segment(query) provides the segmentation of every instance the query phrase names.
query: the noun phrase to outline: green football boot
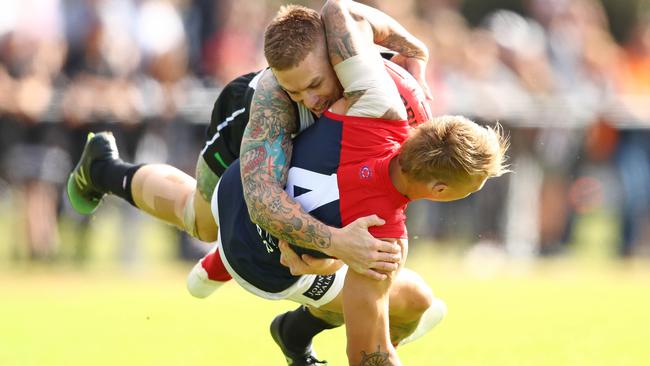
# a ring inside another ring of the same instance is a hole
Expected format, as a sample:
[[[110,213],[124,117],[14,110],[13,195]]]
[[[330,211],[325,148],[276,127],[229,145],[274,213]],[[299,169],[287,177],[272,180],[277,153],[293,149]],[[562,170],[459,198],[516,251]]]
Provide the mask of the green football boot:
[[[69,200],[73,208],[81,214],[87,215],[93,213],[99,205],[106,192],[104,192],[93,183],[90,177],[90,171],[92,163],[99,160],[114,159],[118,159],[119,155],[113,134],[109,132],[102,132],[95,134],[91,132],[88,135],[87,141],[80,159],[75,168],[69,176],[67,184],[67,192]]]

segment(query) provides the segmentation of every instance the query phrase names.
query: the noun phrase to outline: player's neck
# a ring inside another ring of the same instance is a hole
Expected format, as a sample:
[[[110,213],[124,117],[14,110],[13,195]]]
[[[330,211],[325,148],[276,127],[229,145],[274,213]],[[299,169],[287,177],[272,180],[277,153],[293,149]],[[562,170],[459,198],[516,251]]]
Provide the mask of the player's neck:
[[[403,195],[408,198],[408,192],[407,188],[408,186],[406,178],[401,168],[399,161],[399,154],[396,154],[391,160],[389,164],[389,175],[392,183],[396,190]]]

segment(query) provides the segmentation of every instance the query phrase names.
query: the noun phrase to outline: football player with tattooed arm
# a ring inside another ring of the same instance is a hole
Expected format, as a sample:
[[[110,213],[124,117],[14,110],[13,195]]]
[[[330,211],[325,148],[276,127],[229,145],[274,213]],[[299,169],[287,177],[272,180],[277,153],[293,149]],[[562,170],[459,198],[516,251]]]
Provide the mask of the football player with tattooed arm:
[[[319,45],[311,44],[297,53],[307,54],[308,61],[289,69],[311,81],[298,89],[282,88],[271,68],[241,76],[225,86],[214,105],[204,147],[197,161],[196,180],[173,166],[162,164],[136,165],[120,160],[113,134],[103,132],[89,135],[82,157],[68,179],[67,192],[72,205],[80,214],[91,214],[97,209],[106,193],[118,196],[144,212],[173,225],[206,242],[214,242],[217,237],[217,229],[210,210],[210,200],[216,184],[228,165],[240,156],[240,145],[244,153],[258,154],[258,168],[242,173],[247,183],[245,194],[251,208],[255,207],[253,219],[272,234],[298,245],[321,249],[345,262],[354,270],[375,279],[382,279],[396,267],[398,247],[376,240],[366,231],[369,226],[382,224],[383,220],[374,215],[364,217],[342,228],[329,227],[319,222],[306,213],[282,191],[285,181],[280,173],[291,153],[291,137],[310,125],[330,104],[341,96],[341,87],[328,62],[323,37],[316,35],[321,29],[302,33],[308,37],[307,42],[323,42]],[[356,3],[354,12],[371,22],[377,44],[395,52],[394,60],[412,74],[430,98],[425,79],[425,68],[428,57],[427,48],[389,16],[373,8]],[[290,48],[296,29],[277,26],[277,32],[267,37],[278,44],[286,43],[286,52],[297,52]]]
[[[270,69],[246,75],[237,79],[225,87],[215,104],[205,146],[197,163],[197,181],[171,166],[160,164],[133,165],[120,160],[113,135],[102,133],[89,136],[83,155],[68,181],[68,192],[72,205],[81,213],[89,214],[95,211],[106,193],[115,194],[151,215],[173,224],[199,238],[208,241],[216,240],[217,228],[210,210],[210,197],[224,169],[239,156],[239,144],[251,110],[246,142],[243,151],[252,153],[259,158],[257,168],[241,173],[247,182],[245,194],[259,226],[280,238],[314,249],[320,249],[346,262],[353,269],[374,279],[382,279],[396,267],[400,259],[399,246],[374,239],[367,231],[368,226],[380,224],[384,221],[375,216],[368,216],[355,221],[341,229],[324,225],[307,214],[280,189],[287,177],[282,174],[291,155],[291,136],[306,128],[334,101],[341,97],[342,90],[328,60],[321,20],[316,12],[306,24],[283,27],[280,21],[266,39],[289,47],[296,32],[312,35],[302,40],[304,49],[298,50],[288,48],[289,52],[299,54],[298,63],[275,71],[287,75],[284,91]],[[355,4],[355,14],[365,17],[372,26],[375,42],[400,54],[399,61],[410,70],[423,87],[427,52],[425,47],[387,15],[360,4]],[[315,316],[303,306],[296,310],[283,315],[279,332],[290,335],[289,348],[308,351],[312,336],[322,330],[341,324],[342,317],[321,312]],[[410,298],[406,307],[410,315],[402,320],[410,323],[402,333],[409,334],[417,324],[421,313],[431,306],[430,290],[422,282],[414,284],[410,282],[401,297]],[[208,278],[205,269],[210,264],[203,260],[191,272],[204,280],[227,280],[230,276]],[[329,272],[319,264],[308,260],[311,272],[324,273]],[[292,72],[307,84],[293,84]],[[308,329],[294,332],[293,325]],[[195,296],[202,296],[195,286],[192,291]],[[300,358],[310,357],[308,352],[295,357]],[[296,355],[282,346],[285,354]],[[264,194],[273,191],[273,196]]]

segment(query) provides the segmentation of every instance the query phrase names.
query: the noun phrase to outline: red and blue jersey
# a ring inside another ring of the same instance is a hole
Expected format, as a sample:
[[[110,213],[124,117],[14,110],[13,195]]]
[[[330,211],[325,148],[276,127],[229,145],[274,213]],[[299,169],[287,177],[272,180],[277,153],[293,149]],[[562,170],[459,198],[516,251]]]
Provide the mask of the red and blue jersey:
[[[286,190],[288,194],[299,202],[304,209],[317,219],[330,226],[343,227],[360,217],[376,214],[387,222],[383,225],[369,228],[371,235],[380,238],[407,238],[404,211],[409,200],[397,191],[391,181],[389,173],[390,160],[398,153],[401,144],[408,136],[410,127],[407,121],[395,121],[373,118],[347,116],[326,112],[316,123],[301,133],[294,141],[293,154],[289,169]],[[245,280],[265,291],[280,292],[293,284],[297,280],[279,261],[280,254],[276,239],[251,221],[243,197],[238,161],[226,171],[221,179],[217,192],[220,232],[223,250],[231,266]],[[297,252],[310,254],[323,257],[322,253],[294,247]]]

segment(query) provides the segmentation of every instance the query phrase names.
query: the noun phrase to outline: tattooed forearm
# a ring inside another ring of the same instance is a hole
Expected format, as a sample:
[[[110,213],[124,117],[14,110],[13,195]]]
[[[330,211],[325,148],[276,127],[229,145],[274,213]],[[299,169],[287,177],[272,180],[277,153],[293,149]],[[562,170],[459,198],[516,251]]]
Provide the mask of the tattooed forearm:
[[[378,9],[359,3],[353,2],[328,1],[323,10],[323,19],[327,33],[334,32],[336,37],[335,40],[342,39],[341,35],[345,34],[346,27],[350,25],[351,20],[368,24],[372,30],[372,35],[374,43],[387,48],[398,53],[403,56],[418,58],[426,61],[429,57],[429,51],[424,43],[411,34],[397,21]],[[344,50],[346,51],[350,50],[350,46],[340,41],[335,49],[342,54]],[[347,20],[344,15],[349,14]],[[332,45],[328,43],[331,51]],[[346,42],[350,44],[350,38]]]
[[[286,195],[284,191],[270,184],[263,186],[256,184],[248,179],[244,184],[244,191],[251,191],[247,203],[252,220],[278,238],[302,247],[319,250],[326,249],[331,246],[331,234],[325,225],[312,218],[306,219],[302,216],[309,216],[301,210],[294,207],[300,205]]]
[[[380,117],[381,119],[392,120],[399,120],[404,119],[404,114],[399,112],[398,108],[392,107],[391,107]]]
[[[335,32],[331,32],[336,35],[332,35],[332,43],[334,46],[327,46],[331,47],[330,53],[334,53],[336,56],[334,57],[339,57],[344,60],[353,56],[358,53],[357,49],[352,41],[351,35],[349,33],[345,33],[341,34],[342,38],[335,38],[337,33]]]
[[[354,105],[357,101],[359,101],[367,91],[368,90],[356,90],[358,91],[344,92],[345,98],[348,103],[348,109]]]
[[[326,38],[330,60],[333,66],[349,58],[358,54],[363,45],[363,38],[358,39],[364,35],[358,32],[360,24],[356,24],[356,20],[349,12],[345,4],[338,1],[328,1],[322,9],[322,17],[326,33]],[[358,28],[355,31],[351,32],[354,28]],[[370,27],[366,22],[366,27]],[[372,39],[368,41],[372,44]]]
[[[383,119],[392,120],[399,120],[404,119],[404,110],[403,105],[398,102],[396,107],[393,107],[388,104],[388,108],[383,115],[379,116],[372,116],[375,117],[379,117]],[[348,113],[357,113],[352,111],[354,106],[369,90],[357,90],[355,91],[345,91],[344,95],[347,102],[347,109]]]
[[[299,246],[312,249],[328,249],[331,245],[331,231],[327,226],[307,214],[296,201],[289,197],[283,188],[286,183],[287,173],[292,151],[291,135],[296,129],[296,119],[293,106],[285,93],[281,90],[274,77],[268,72],[259,82],[251,107],[250,120],[243,137],[240,158],[240,169],[245,200],[252,220],[260,226],[278,238]]]
[[[424,44],[414,37],[407,33],[391,33],[384,39],[376,43],[380,45],[396,52],[403,56],[421,59],[427,61],[429,56],[427,47]]]
[[[362,350],[362,359],[358,366],[390,366],[395,365],[390,361],[388,352],[382,352],[379,344],[377,347],[377,351],[367,354]]]

